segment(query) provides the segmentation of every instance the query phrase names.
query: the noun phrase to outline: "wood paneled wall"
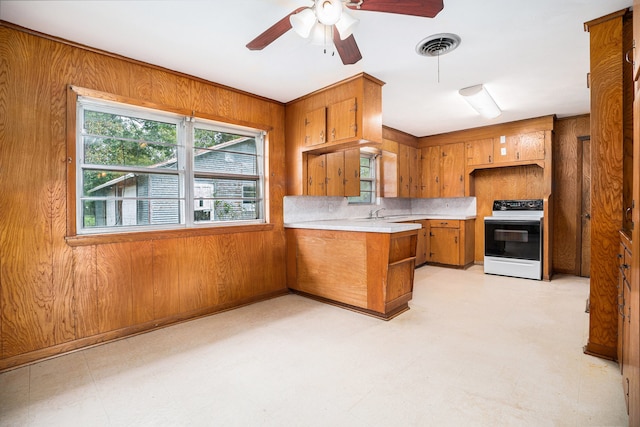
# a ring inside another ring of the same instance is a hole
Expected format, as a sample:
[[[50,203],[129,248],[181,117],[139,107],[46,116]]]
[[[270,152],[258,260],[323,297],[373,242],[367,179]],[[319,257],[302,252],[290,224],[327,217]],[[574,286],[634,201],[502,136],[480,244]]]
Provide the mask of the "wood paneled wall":
[[[555,124],[554,159],[554,194],[556,202],[554,206],[554,225],[555,229],[553,263],[556,272],[579,275],[580,271],[581,219],[582,165],[582,138],[589,137],[590,133],[590,122],[589,115],[558,119]]]
[[[78,348],[285,293],[285,240],[281,205],[285,191],[284,140],[284,108],[282,104],[164,69],[55,39],[0,22],[0,346],[0,370]],[[70,84],[174,108],[185,109],[237,123],[250,123],[268,130],[268,216],[270,225],[208,233],[150,233],[145,238],[104,240],[97,244],[68,245],[67,222],[66,92]]]

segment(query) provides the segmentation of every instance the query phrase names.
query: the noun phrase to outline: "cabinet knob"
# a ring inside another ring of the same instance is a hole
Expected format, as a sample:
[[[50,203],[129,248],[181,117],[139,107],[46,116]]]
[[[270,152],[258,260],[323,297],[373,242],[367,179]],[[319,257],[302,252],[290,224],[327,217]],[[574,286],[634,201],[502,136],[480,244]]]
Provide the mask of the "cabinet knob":
[[[320,138],[320,142],[323,143],[325,142],[324,130],[322,131],[321,131],[319,136]]]
[[[340,177],[342,175],[342,171],[341,168],[338,168],[338,176]]]

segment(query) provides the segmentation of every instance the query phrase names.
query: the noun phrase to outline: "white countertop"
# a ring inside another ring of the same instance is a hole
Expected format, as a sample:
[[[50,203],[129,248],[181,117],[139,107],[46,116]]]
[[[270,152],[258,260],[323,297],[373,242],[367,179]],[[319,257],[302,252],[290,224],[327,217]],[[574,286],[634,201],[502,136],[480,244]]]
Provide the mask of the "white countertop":
[[[285,228],[296,228],[326,230],[367,232],[386,233],[394,233],[420,229],[422,225],[408,222],[410,221],[430,219],[442,219],[459,220],[474,219],[476,216],[443,215],[431,214],[408,214],[406,215],[391,215],[387,217],[382,217],[378,219],[360,218],[350,218],[329,220],[305,221],[284,224]]]

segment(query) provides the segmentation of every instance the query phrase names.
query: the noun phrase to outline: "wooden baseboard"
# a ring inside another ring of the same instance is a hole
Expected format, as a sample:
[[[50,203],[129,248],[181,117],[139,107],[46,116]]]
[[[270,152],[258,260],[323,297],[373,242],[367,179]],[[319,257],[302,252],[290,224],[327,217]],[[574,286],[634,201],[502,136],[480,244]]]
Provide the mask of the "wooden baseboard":
[[[322,297],[295,290],[291,291],[305,297],[352,311],[373,317],[384,320],[390,320],[409,309],[408,303],[405,302],[387,313],[382,313],[354,306]]]
[[[219,313],[285,295],[290,293],[287,288],[233,302],[173,316],[120,329],[88,337],[10,357],[0,360],[0,373],[6,371],[91,347],[152,331],[176,324]]]
[[[605,346],[588,342],[586,346],[584,346],[583,351],[586,354],[597,357],[613,361],[617,361],[617,348],[613,347]]]

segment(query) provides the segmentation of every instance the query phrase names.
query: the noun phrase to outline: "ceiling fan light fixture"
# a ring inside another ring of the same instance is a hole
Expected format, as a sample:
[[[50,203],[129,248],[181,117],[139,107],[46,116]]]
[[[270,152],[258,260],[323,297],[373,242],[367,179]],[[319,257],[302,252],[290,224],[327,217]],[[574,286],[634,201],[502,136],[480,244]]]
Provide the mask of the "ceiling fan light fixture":
[[[289,19],[292,27],[295,32],[302,37],[305,38],[309,37],[317,21],[316,16],[314,12],[311,8],[306,8],[298,13],[291,15]]]
[[[329,45],[333,43],[333,27],[325,25],[320,22],[316,22],[314,26],[308,39],[310,44],[318,46],[325,46]]]
[[[359,20],[353,17],[344,11],[343,11],[340,18],[335,25],[339,33],[341,40],[345,40],[347,38],[352,35],[359,22]]]
[[[482,84],[477,85],[465,88],[459,90],[459,94],[482,116],[488,119],[492,119],[500,116],[502,112],[494,100],[486,89]]]
[[[342,8],[343,8],[341,0],[315,0],[315,13],[319,21],[323,24],[328,26],[336,24],[340,20],[342,13]]]

